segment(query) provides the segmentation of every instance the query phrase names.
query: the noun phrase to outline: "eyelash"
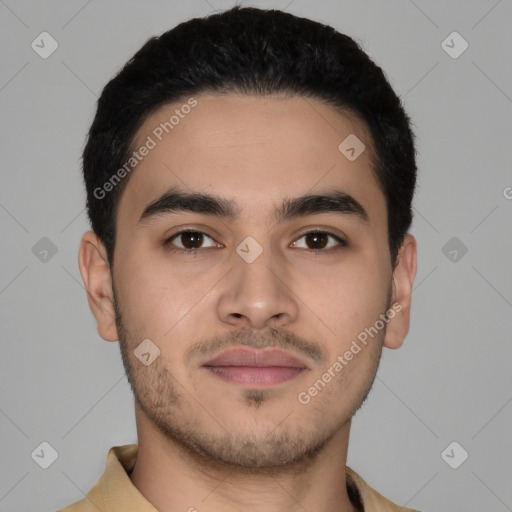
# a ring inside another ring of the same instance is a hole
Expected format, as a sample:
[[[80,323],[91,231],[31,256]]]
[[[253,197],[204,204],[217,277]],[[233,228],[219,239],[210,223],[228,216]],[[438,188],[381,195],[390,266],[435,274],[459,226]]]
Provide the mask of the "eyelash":
[[[172,241],[180,236],[180,235],[188,233],[200,234],[204,235],[212,240],[215,240],[207,234],[201,231],[189,229],[185,229],[176,233],[164,241],[163,245],[168,248],[169,251],[176,252],[186,255],[197,256],[202,249],[185,249],[173,246]],[[318,234],[324,234],[336,240],[340,244],[336,247],[327,249],[304,249],[313,253],[318,254],[322,252],[328,252],[340,250],[348,245],[346,241],[334,234],[327,231],[319,230],[312,230],[302,234],[297,240],[299,240],[307,235]]]

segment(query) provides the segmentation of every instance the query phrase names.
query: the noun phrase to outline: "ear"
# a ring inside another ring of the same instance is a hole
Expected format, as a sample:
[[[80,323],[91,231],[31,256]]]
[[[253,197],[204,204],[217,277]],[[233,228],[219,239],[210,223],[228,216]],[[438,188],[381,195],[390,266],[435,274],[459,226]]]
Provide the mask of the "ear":
[[[113,295],[112,278],[105,247],[96,234],[92,231],[88,231],[82,237],[79,250],[78,261],[80,272],[86,289],[89,306],[96,320],[98,333],[105,341],[118,341],[118,336],[117,329],[115,323],[115,315]]]
[[[399,348],[402,344],[409,330],[410,316],[412,293],[412,289],[417,269],[417,246],[415,238],[411,235],[407,233],[398,254],[397,261],[393,273],[392,309],[395,313],[393,317],[388,315],[390,319],[387,325],[384,346],[388,348],[395,349]]]

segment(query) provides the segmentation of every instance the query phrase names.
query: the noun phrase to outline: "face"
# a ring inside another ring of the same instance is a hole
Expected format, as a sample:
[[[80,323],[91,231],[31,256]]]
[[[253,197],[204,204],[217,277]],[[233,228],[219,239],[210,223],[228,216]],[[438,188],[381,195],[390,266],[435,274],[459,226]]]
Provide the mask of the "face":
[[[98,319],[98,328],[104,339],[119,339],[124,364],[139,407],[150,423],[189,451],[218,462],[252,468],[292,465],[319,451],[338,431],[346,427],[371,388],[386,335],[401,338],[405,333],[398,315],[408,315],[407,291],[402,305],[390,307],[399,298],[389,255],[386,202],[371,166],[371,141],[362,123],[316,100],[300,98],[230,96],[196,95],[193,109],[180,109],[185,102],[164,107],[147,119],[137,134],[134,147],[155,143],[133,172],[119,202],[113,277],[116,313],[115,328]],[[350,159],[337,147],[350,135],[355,135],[366,147],[356,159]],[[159,353],[151,364],[145,364],[133,353],[144,339],[146,363]],[[161,126],[179,109],[179,119],[167,133]]]

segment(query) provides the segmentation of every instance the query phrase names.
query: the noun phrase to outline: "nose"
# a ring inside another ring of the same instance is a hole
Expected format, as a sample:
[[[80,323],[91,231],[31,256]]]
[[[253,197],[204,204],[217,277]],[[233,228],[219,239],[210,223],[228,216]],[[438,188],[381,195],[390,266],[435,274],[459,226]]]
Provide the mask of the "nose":
[[[272,252],[269,248],[264,250],[254,261],[246,260],[237,253],[233,253],[233,265],[232,269],[223,281],[217,304],[218,315],[222,322],[238,327],[250,327],[254,329],[263,329],[273,326],[284,326],[293,322],[297,319],[299,312],[298,298],[293,291],[293,282],[289,267],[284,260],[272,256]]]

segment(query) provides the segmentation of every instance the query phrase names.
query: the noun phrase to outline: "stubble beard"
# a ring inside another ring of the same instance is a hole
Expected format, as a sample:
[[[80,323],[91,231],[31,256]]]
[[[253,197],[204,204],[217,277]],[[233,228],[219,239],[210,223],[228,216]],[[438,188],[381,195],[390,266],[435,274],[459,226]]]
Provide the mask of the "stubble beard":
[[[267,432],[258,434],[253,431],[229,432],[216,421],[214,416],[192,396],[171,374],[164,358],[160,356],[148,367],[139,364],[133,353],[138,341],[137,336],[130,336],[125,326],[114,291],[115,318],[124,368],[137,405],[145,416],[161,434],[177,447],[183,455],[200,468],[210,468],[216,471],[272,475],[287,473],[296,474],[304,472],[325,448],[340,429],[347,425],[353,416],[366,400],[373,384],[380,361],[382,349],[373,350],[372,367],[367,369],[369,375],[366,388],[361,392],[351,412],[328,432],[323,427],[324,422],[320,416],[306,429],[297,423],[294,431],[280,429],[279,422]],[[247,389],[243,391],[244,405],[254,410],[262,407],[271,399],[269,390]],[[194,422],[194,411],[203,412],[221,433],[211,434],[201,427],[201,422]],[[333,414],[328,409],[323,414]]]

